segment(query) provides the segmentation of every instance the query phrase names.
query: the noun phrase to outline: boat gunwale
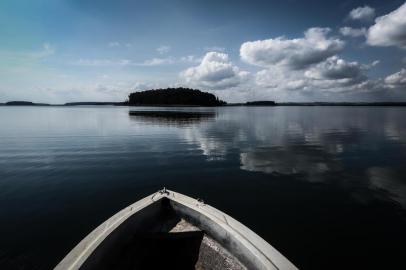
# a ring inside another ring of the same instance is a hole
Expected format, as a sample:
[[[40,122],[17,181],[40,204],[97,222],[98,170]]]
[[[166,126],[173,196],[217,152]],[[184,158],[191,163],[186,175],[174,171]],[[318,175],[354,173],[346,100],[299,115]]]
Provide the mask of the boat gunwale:
[[[297,269],[292,263],[267,242],[247,227],[230,216],[215,208],[191,197],[169,190],[163,192],[159,191],[140,200],[126,207],[108,219],[96,228],[76,245],[62,260],[53,270],[74,270],[79,269],[108,236],[127,220],[141,210],[159,201],[165,197],[207,218],[219,226],[229,235],[236,239],[243,246],[263,265],[264,269],[270,269],[293,270]]]

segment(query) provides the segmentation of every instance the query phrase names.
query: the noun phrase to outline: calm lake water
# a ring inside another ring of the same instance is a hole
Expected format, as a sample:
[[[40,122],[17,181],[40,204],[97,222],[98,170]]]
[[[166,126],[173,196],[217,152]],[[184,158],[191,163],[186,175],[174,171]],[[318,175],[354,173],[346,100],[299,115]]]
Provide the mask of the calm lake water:
[[[260,235],[301,269],[406,269],[406,108],[374,107],[274,107],[182,108],[186,110],[214,111],[215,115],[191,120],[129,116],[127,107],[0,107],[0,269],[51,269],[84,237],[98,225],[120,209],[164,187],[195,197],[203,198],[206,202],[236,218]]]

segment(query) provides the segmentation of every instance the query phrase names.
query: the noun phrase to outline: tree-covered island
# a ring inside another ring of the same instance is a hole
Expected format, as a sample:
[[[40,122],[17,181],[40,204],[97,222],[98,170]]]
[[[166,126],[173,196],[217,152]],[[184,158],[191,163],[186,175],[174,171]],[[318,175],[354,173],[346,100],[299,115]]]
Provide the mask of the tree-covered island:
[[[157,89],[131,93],[129,96],[128,104],[132,106],[140,106],[145,105],[149,106],[154,105],[161,105],[166,106],[170,105],[205,106],[221,106],[227,103],[219,99],[213,94],[194,89],[186,88],[167,88],[165,89]]]

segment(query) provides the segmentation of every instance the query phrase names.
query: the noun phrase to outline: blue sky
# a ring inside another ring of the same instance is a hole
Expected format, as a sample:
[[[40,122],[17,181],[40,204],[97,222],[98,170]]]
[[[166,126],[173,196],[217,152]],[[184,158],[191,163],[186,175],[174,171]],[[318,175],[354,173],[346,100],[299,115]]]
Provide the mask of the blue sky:
[[[151,0],[147,1],[113,0],[3,0],[0,4],[0,103],[12,100],[32,100],[38,102],[61,103],[75,101],[119,101],[125,99],[129,92],[158,87],[187,86],[210,91],[231,102],[259,99],[270,99],[280,101],[334,101],[357,100],[363,101],[406,100],[406,5],[404,0],[367,1],[275,0],[228,1],[198,0]]]

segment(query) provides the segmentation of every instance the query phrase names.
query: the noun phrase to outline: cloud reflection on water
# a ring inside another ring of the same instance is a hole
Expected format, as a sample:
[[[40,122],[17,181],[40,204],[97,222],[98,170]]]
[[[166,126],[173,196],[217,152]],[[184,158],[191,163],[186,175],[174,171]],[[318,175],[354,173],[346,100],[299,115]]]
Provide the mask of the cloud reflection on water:
[[[192,144],[196,144],[208,161],[229,159],[229,155],[238,155],[240,162],[240,169],[252,172],[258,172],[276,176],[283,175],[304,179],[309,182],[336,183],[339,178],[339,185],[344,188],[357,190],[360,185],[362,190],[368,189],[374,191],[385,190],[388,199],[393,200],[401,204],[406,208],[406,183],[399,172],[402,161],[406,160],[406,146],[404,142],[406,137],[406,128],[403,124],[402,109],[388,108],[384,110],[377,108],[362,109],[356,108],[301,108],[250,109],[244,114],[231,114],[226,111],[219,115],[215,122],[185,130],[183,134],[185,140]],[[363,196],[362,192],[353,196],[359,198]],[[384,159],[382,154],[386,155]]]
[[[395,170],[391,168],[379,167],[371,167],[367,169],[367,175],[369,178],[370,183],[370,187],[373,189],[386,191],[389,197],[394,200],[401,204],[406,209],[406,183],[404,178],[405,172],[400,173]]]
[[[324,173],[341,170],[341,164],[328,153],[317,147],[293,147],[291,148],[275,147],[254,149],[249,152],[240,153],[241,168],[243,170],[260,172],[272,174],[283,174],[287,175],[302,174],[306,174],[309,181],[314,182],[322,182],[323,180],[322,176]]]

